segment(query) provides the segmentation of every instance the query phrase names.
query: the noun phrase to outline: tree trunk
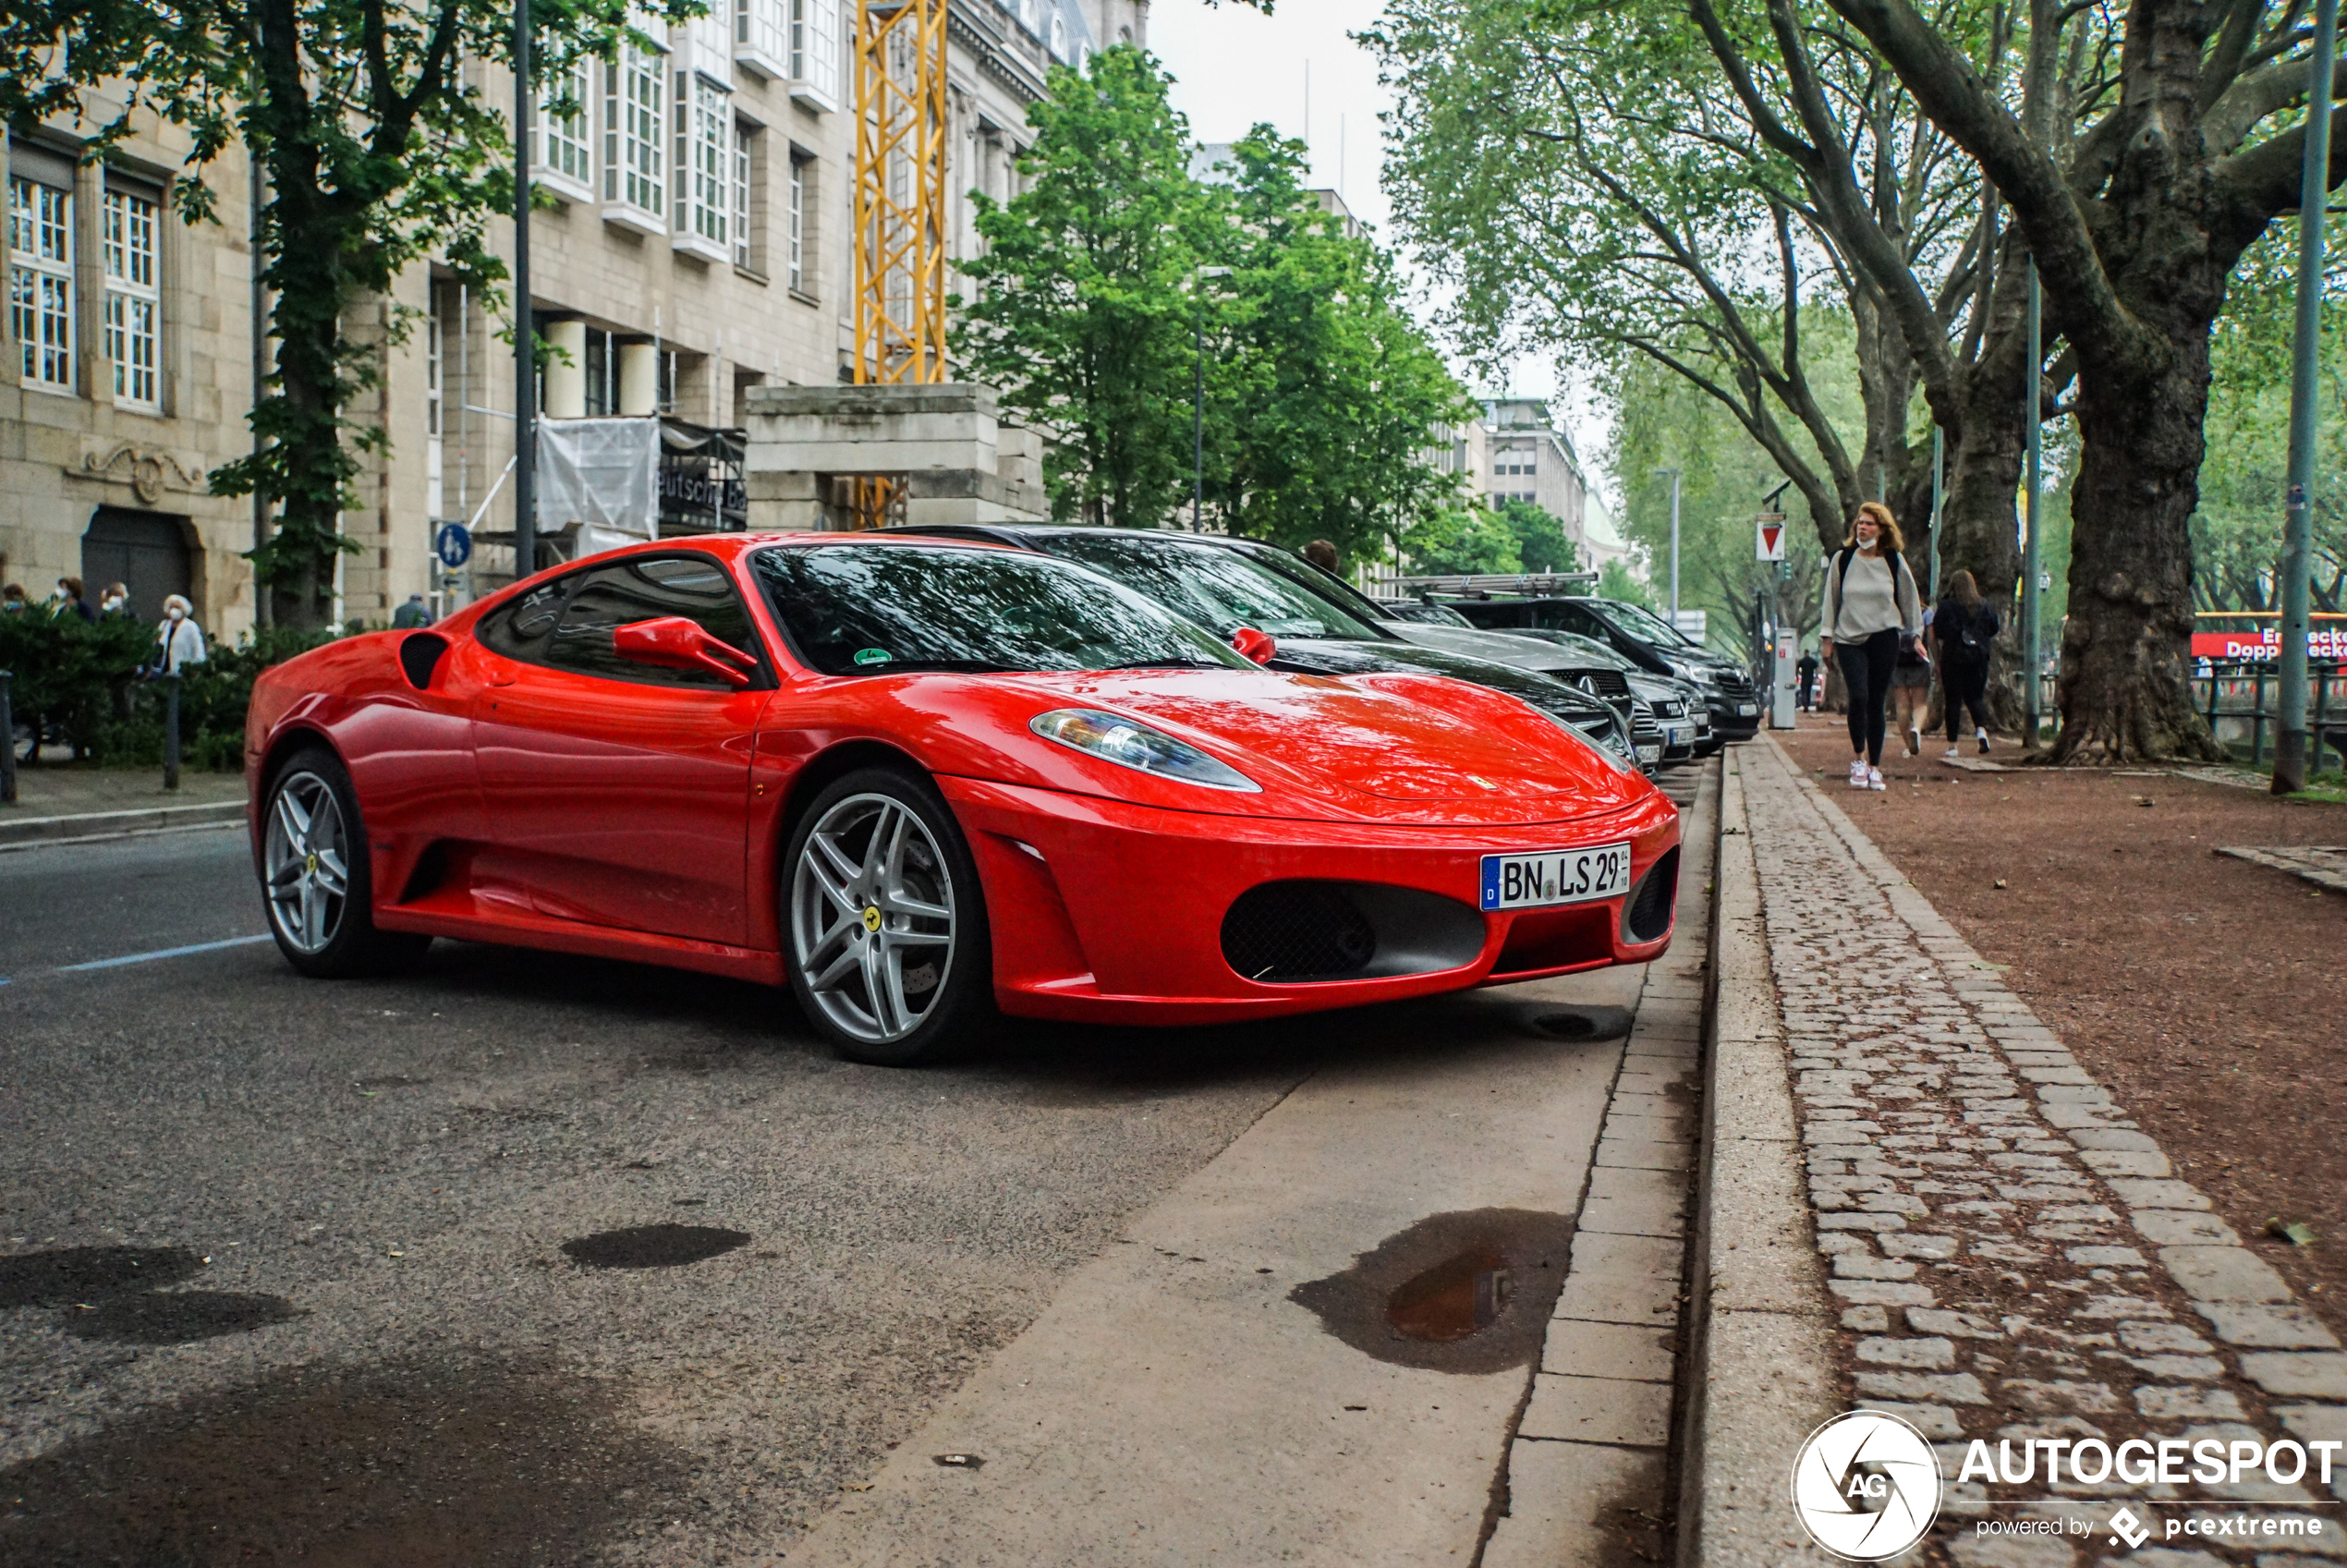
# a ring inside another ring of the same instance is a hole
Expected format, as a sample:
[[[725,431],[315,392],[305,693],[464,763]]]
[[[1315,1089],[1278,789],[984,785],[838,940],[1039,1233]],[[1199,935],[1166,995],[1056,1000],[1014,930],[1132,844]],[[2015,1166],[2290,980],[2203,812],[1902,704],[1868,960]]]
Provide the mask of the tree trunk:
[[[2189,681],[2192,550],[2187,523],[2196,504],[2208,381],[2208,327],[2187,322],[2171,334],[2167,360],[2125,374],[2116,365],[2081,380],[2077,407],[2084,450],[2072,494],[2073,550],[2058,691],[2062,722],[2049,761],[2101,763],[2174,759],[2221,760],[2223,754],[2191,701]]]

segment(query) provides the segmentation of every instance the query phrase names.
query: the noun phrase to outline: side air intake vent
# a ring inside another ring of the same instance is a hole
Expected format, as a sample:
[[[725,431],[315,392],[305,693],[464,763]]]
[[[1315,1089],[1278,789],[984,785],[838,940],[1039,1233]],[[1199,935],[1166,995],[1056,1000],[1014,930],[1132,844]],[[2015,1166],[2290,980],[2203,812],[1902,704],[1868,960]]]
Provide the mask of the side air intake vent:
[[[1672,922],[1679,865],[1679,849],[1673,846],[1650,868],[1626,907],[1623,920],[1625,935],[1633,942],[1642,943],[1657,941],[1669,932]]]
[[[449,644],[445,638],[434,633],[418,632],[404,638],[399,647],[399,659],[407,681],[418,690],[428,689],[438,664],[448,650]]]

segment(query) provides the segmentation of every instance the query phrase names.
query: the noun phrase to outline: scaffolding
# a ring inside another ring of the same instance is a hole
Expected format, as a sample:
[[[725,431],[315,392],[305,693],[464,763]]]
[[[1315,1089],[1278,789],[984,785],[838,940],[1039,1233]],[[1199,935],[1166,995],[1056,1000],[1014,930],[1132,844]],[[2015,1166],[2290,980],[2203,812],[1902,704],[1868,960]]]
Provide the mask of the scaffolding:
[[[852,378],[857,384],[941,383],[947,379],[945,332],[946,30],[949,0],[858,0],[855,48],[857,142],[854,196],[855,335]],[[907,487],[899,475],[845,478],[843,502],[855,528],[875,528],[901,518]]]

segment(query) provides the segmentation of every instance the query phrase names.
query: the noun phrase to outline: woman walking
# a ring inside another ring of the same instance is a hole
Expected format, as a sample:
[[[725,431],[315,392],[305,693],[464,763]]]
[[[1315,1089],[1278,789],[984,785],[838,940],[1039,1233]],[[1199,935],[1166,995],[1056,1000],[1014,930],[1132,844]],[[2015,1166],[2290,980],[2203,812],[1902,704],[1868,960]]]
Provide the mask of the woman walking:
[[[2000,628],[1999,617],[1984,601],[1972,572],[1957,571],[1949,581],[1947,594],[1932,615],[1932,635],[1939,650],[1949,747],[1944,760],[1959,757],[1960,722],[1967,709],[1974,721],[1979,754],[1989,752],[1986,693],[1992,645]]]
[[[1851,788],[1882,790],[1886,787],[1879,767],[1886,727],[1885,709],[1899,655],[1905,647],[1925,657],[1919,634],[1921,612],[1915,578],[1903,559],[1903,541],[1889,508],[1877,501],[1861,504],[1843,547],[1828,565],[1822,611],[1822,649],[1839,662],[1848,694],[1848,726],[1854,752],[1849,779]]]
[[[1922,726],[1927,712],[1933,667],[1931,662],[1921,654],[1920,648],[1927,646],[1931,614],[1927,611],[1923,637],[1916,644],[1901,644],[1891,675],[1890,726],[1899,732],[1906,756],[1920,756],[1923,748]]]

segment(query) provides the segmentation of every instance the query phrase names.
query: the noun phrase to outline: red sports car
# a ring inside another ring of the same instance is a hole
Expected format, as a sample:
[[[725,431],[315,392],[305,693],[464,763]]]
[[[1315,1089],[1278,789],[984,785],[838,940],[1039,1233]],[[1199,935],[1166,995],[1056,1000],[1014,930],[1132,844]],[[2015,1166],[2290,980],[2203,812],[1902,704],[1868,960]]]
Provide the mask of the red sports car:
[[[1071,561],[976,543],[852,535],[725,535],[634,547],[538,575],[427,629],[351,637],[269,670],[255,686],[246,744],[253,845],[274,935],[295,968],[322,977],[383,969],[444,936],[646,961],[791,986],[807,1015],[849,1057],[900,1065],[929,1057],[995,1014],[1127,1024],[1198,1023],[1323,1009],[1652,959],[1666,947],[1673,920],[1679,820],[1667,797],[1562,723],[1501,693],[1422,675],[1324,677],[1267,671],[1205,631]],[[1235,639],[1261,657],[1271,640],[1246,630]]]

